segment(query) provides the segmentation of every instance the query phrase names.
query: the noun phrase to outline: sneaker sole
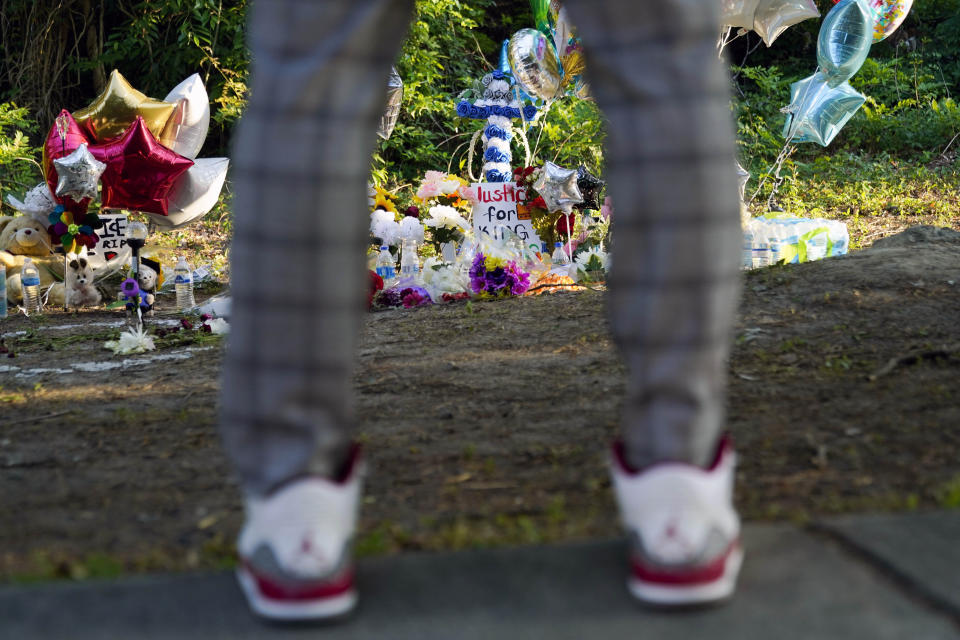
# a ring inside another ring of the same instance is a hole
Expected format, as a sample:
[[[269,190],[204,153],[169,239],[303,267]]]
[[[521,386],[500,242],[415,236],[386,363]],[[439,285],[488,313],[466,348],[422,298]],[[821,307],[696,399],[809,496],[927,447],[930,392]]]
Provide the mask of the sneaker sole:
[[[628,589],[635,598],[645,603],[667,607],[709,604],[732,597],[736,586],[736,582],[743,559],[743,550],[738,547],[730,552],[725,562],[723,575],[716,580],[706,583],[688,586],[667,585],[640,580],[632,577],[628,581]]]
[[[354,609],[358,600],[356,590],[352,588],[348,591],[338,595],[315,600],[295,601],[282,601],[265,597],[258,589],[255,578],[246,570],[241,567],[236,570],[238,580],[250,606],[254,613],[262,617],[275,620],[318,620],[341,617]]]

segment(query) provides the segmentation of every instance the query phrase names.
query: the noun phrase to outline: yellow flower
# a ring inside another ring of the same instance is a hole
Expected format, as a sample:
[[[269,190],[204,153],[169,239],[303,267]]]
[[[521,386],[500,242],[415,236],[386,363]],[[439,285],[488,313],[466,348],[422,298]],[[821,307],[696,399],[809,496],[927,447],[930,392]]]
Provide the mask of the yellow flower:
[[[374,209],[381,207],[391,212],[397,213],[397,209],[395,203],[396,196],[378,186],[375,186],[376,198],[375,197]]]
[[[397,213],[397,209],[394,203],[389,199],[378,193],[376,197],[374,205],[374,209],[382,208],[390,212]]]
[[[499,267],[506,267],[506,261],[500,258],[496,258],[491,256],[486,256],[485,259],[484,264],[487,270],[491,271]]]

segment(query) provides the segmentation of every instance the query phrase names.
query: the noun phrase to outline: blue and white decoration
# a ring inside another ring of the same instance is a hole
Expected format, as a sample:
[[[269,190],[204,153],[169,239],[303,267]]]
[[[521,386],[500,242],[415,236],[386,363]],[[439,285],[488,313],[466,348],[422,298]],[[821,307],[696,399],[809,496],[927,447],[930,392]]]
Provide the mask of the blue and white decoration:
[[[511,159],[512,119],[532,120],[536,116],[537,108],[532,105],[523,106],[515,99],[511,84],[512,77],[499,69],[484,76],[482,82],[484,89],[483,97],[472,104],[466,100],[459,102],[456,109],[458,116],[486,120],[487,124],[482,134],[484,145],[484,156],[483,175],[488,182],[508,182],[513,180]]]

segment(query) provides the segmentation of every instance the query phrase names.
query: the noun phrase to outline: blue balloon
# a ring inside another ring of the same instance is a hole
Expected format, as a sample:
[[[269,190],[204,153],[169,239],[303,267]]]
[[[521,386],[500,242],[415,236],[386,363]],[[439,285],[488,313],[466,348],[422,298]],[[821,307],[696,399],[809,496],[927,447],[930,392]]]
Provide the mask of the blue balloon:
[[[830,86],[829,78],[821,71],[807,78],[791,84],[791,102],[787,109],[787,119],[782,133],[788,142],[816,142],[823,146],[827,146],[847,122],[865,102],[865,97],[854,89],[847,81],[835,86]]]
[[[817,62],[827,77],[830,86],[835,87],[848,80],[857,72],[866,59],[873,41],[873,13],[866,0],[841,0],[827,15],[823,22],[818,36],[817,53]]]

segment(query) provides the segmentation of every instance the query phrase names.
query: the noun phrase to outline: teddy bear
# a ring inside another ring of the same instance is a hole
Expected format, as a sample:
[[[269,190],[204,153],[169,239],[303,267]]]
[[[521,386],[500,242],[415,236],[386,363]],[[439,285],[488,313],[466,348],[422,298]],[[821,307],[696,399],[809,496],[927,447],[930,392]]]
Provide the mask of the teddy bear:
[[[154,316],[155,291],[163,282],[162,271],[159,262],[145,258],[141,258],[136,280],[138,291],[135,296],[127,295],[126,309],[130,312],[134,310],[136,302],[133,298],[138,298],[141,313],[147,316]]]
[[[5,266],[7,275],[7,298],[14,303],[19,303],[22,299],[22,289],[20,279],[20,272],[26,257],[30,257],[37,266],[40,275],[41,289],[45,290],[58,280],[62,280],[64,273],[64,261],[62,256],[53,255],[51,250],[52,244],[45,225],[39,219],[26,215],[18,216],[0,216],[0,262]],[[62,294],[58,299],[48,299],[47,304],[62,304]]]

